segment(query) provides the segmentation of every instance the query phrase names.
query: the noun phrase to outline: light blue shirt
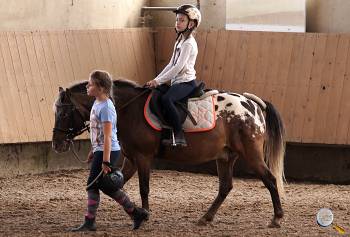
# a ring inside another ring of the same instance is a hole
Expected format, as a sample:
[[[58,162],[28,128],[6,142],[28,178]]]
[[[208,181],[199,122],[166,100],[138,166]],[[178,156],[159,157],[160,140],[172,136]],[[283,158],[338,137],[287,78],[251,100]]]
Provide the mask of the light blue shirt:
[[[109,98],[105,101],[95,101],[91,110],[90,117],[90,136],[93,152],[99,151],[103,151],[104,142],[103,123],[106,122],[111,122],[112,126],[111,151],[116,151],[120,150],[119,142],[117,136],[117,126],[116,128],[117,120],[117,116],[115,108],[112,101]]]

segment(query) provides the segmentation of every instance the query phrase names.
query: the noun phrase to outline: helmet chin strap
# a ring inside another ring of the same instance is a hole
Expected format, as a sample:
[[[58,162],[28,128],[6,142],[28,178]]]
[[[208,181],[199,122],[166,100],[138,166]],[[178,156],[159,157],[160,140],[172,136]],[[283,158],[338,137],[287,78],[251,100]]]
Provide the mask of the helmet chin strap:
[[[186,32],[192,30],[188,27],[190,22],[189,20],[188,22],[185,30],[181,31],[178,31],[175,26],[175,30],[177,34],[176,41],[178,39],[180,35]]]
[[[181,31],[177,31],[176,27],[175,26],[175,31],[179,34],[184,33],[190,30],[189,27],[188,29],[189,23],[191,21],[188,21],[187,25],[185,30]]]

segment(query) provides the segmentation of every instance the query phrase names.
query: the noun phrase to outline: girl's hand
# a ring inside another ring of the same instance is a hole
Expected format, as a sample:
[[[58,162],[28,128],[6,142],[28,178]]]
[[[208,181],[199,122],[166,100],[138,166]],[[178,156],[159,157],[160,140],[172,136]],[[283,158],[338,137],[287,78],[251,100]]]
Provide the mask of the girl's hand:
[[[153,78],[153,80],[147,82],[146,85],[147,86],[151,88],[154,88],[158,86],[157,80],[156,82]]]
[[[104,163],[102,163],[102,169],[104,174],[109,174],[107,173],[111,172],[111,170],[110,165],[108,165]]]
[[[90,163],[91,162],[93,158],[93,153],[91,149],[87,157],[87,162]]]

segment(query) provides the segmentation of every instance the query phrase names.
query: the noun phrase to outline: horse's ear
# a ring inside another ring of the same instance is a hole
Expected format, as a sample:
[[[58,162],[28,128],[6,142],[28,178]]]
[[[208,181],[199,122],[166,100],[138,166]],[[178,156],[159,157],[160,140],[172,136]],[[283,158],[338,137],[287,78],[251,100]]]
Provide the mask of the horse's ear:
[[[64,90],[60,85],[59,90],[59,92],[65,91]]]

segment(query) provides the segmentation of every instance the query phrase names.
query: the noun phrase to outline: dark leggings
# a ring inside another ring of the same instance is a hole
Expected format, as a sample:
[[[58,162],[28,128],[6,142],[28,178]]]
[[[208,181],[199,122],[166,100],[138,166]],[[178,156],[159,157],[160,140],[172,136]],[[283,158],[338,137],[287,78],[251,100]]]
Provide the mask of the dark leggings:
[[[184,98],[190,94],[196,87],[196,82],[197,81],[193,80],[191,81],[172,85],[167,91],[161,98],[161,102],[163,109],[164,109],[167,121],[173,128],[175,133],[180,131],[182,130],[182,126],[177,109],[176,110],[175,102],[180,100]]]
[[[97,210],[99,206],[100,200],[100,194],[99,190],[98,185],[94,184],[87,190],[88,198],[87,212],[85,216],[90,219],[92,219],[96,217]],[[104,193],[113,199],[120,204],[130,216],[134,210],[134,204],[130,200],[126,193],[120,189],[112,193]],[[102,171],[103,151],[98,151],[93,154],[94,155],[92,163],[88,180],[89,185],[98,175]],[[120,151],[112,151],[110,155],[110,162],[113,167],[116,167],[116,164],[120,156]]]
[[[88,178],[87,185],[88,185],[98,176],[102,169],[103,155],[103,151],[97,151],[93,153],[93,158],[90,171],[90,174]],[[117,162],[120,156],[120,151],[111,151],[110,158],[110,162],[113,167],[116,167]],[[90,189],[98,189],[97,185],[93,184]]]

